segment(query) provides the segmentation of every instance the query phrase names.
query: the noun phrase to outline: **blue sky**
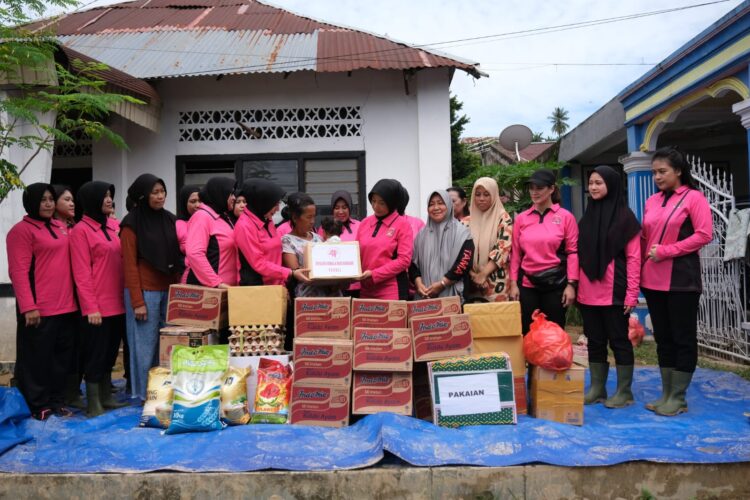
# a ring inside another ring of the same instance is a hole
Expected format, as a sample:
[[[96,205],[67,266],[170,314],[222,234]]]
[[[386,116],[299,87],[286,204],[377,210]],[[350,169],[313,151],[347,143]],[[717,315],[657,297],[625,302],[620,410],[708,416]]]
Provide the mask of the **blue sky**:
[[[611,99],[622,89],[723,15],[740,4],[742,0],[729,0],[717,4],[671,13],[574,30],[501,40],[454,44],[440,47],[444,52],[478,62],[490,77],[477,80],[461,72],[456,72],[451,89],[464,103],[464,111],[471,120],[464,133],[468,136],[495,136],[508,125],[519,123],[529,126],[533,131],[551,135],[548,116],[556,106],[564,107],[570,114],[569,124],[574,127]],[[268,3],[328,22],[362,29],[414,44],[428,44],[634,14],[704,3],[712,0],[378,0],[274,0]],[[624,66],[569,66],[570,63],[605,63],[628,64]],[[100,0],[91,3],[90,7],[118,2],[111,0]]]

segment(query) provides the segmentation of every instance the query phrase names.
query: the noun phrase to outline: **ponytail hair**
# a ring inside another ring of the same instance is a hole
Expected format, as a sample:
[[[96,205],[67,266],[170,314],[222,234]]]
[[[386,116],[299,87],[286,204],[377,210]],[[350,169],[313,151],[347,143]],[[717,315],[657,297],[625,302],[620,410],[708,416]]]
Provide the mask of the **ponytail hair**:
[[[681,184],[686,185],[692,189],[697,189],[698,187],[696,182],[691,173],[691,166],[686,157],[676,146],[667,146],[659,149],[653,154],[651,161],[661,160],[665,162],[676,171],[679,171]]]

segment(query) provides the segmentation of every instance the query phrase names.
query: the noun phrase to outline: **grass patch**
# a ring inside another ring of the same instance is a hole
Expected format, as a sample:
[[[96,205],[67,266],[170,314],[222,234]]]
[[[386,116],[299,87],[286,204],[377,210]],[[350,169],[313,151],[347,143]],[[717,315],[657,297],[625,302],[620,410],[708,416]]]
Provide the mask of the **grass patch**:
[[[721,361],[705,357],[699,357],[698,362],[698,367],[735,373],[745,379],[750,381],[750,366],[745,366],[721,362]],[[633,349],[637,365],[658,365],[658,358],[656,352],[656,342],[644,342],[639,346]]]

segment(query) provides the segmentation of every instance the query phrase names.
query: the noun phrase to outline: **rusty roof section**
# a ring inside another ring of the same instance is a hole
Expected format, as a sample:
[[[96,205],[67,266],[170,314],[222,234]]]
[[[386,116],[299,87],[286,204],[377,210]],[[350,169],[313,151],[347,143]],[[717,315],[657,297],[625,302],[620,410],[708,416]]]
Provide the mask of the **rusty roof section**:
[[[68,14],[58,18],[38,21],[25,27],[36,31],[47,30],[54,32],[63,43],[82,53],[141,78],[173,77],[197,75],[311,70],[319,72],[342,72],[363,69],[412,69],[445,67],[460,69],[476,77],[483,76],[476,64],[426,48],[421,48],[356,29],[329,24],[254,0],[136,0]],[[208,39],[211,44],[198,51],[192,45]],[[143,58],[148,59],[148,67],[141,63]]]

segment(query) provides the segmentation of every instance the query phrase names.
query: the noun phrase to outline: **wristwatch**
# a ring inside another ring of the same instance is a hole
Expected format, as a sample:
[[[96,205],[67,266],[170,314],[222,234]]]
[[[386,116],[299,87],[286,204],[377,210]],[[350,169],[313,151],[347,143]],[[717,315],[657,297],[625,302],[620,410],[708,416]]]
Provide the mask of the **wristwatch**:
[[[578,283],[578,282],[573,280],[569,280],[568,283],[568,285],[572,286],[573,288],[577,289]]]

